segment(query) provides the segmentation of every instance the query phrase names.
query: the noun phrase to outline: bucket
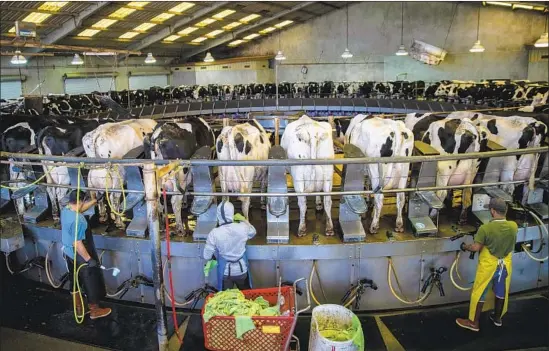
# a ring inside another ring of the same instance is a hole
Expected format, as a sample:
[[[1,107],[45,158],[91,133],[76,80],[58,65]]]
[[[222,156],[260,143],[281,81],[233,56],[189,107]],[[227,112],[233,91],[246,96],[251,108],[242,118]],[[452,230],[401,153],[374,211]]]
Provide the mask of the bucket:
[[[309,346],[309,351],[364,351],[364,338],[360,322],[355,314],[343,306],[332,304],[326,304],[315,307],[312,312]],[[349,340],[343,341],[333,341],[321,335],[322,329],[339,330],[346,329],[351,326],[355,329]]]

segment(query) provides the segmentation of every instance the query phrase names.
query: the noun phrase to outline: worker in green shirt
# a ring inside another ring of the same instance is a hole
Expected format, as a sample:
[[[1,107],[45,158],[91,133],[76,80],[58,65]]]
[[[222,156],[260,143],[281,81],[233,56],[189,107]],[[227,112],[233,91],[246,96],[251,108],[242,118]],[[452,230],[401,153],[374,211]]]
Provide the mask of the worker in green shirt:
[[[499,328],[502,324],[502,316],[507,312],[509,290],[512,270],[512,256],[517,237],[518,227],[515,222],[506,220],[507,206],[506,202],[500,198],[491,198],[489,205],[492,221],[481,226],[474,237],[474,243],[469,245],[461,244],[464,249],[473,252],[480,252],[478,266],[472,291],[468,319],[456,318],[456,323],[461,327],[474,331],[479,331],[479,321],[481,312],[494,309],[489,318]]]

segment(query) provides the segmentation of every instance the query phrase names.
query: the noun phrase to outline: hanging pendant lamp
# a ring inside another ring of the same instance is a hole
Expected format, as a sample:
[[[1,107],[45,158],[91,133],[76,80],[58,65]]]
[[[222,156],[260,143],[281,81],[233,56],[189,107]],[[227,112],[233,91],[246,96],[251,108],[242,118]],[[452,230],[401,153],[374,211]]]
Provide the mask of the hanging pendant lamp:
[[[279,43],[278,48],[279,46],[279,49],[275,57],[275,60],[278,61],[286,60],[286,58],[282,51],[281,49],[280,51],[280,37],[281,35],[279,31],[278,35]]]
[[[20,50],[16,50],[15,53],[10,62],[13,64],[18,65],[26,64],[27,63],[27,59],[22,55]]]
[[[207,53],[204,59],[204,62],[214,62],[215,60],[213,56],[212,56],[210,52],[207,52]]]
[[[401,17],[401,43],[398,50],[395,54],[398,56],[404,56],[408,55],[408,52],[407,52],[403,42],[403,26],[404,8],[404,2],[402,2]]]
[[[549,47],[549,28],[548,30],[549,24],[549,16],[547,16],[546,19],[545,32],[541,34],[540,38],[535,42],[534,46],[539,48],[548,47]]]
[[[80,65],[84,64],[84,62],[82,58],[76,53],[73,58],[71,62],[72,65]]]
[[[152,54],[153,53],[148,53],[146,58],[144,62],[147,64],[151,64],[156,62],[156,60]]]
[[[353,56],[353,54],[349,51],[348,46],[349,48],[349,30],[348,3],[346,6],[346,47],[344,51],[341,55],[342,58],[345,59],[352,58]]]
[[[469,51],[473,53],[480,53],[485,51],[485,49],[483,45],[481,43],[479,39],[479,35],[480,19],[480,5],[478,9],[477,26],[477,39],[476,41]]]

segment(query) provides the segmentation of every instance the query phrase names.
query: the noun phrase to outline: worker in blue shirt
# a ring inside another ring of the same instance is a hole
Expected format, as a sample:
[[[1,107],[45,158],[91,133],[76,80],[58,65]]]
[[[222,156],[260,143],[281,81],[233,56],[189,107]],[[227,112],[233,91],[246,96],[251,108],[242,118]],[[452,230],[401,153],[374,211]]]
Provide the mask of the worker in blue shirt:
[[[247,241],[256,235],[256,230],[245,218],[242,214],[234,214],[234,205],[228,201],[223,201],[217,208],[218,227],[213,229],[208,235],[204,249],[203,256],[204,260],[210,260],[214,258],[214,253],[217,260],[217,287],[219,291],[233,288],[235,284],[239,290],[250,289],[252,284],[248,261],[246,253],[246,245]]]
[[[111,308],[99,308],[99,300],[105,297],[106,291],[95,248],[91,232],[88,228],[88,224],[86,219],[82,213],[86,211],[97,203],[97,199],[85,200],[85,192],[74,190],[69,194],[69,202],[62,210],[60,216],[61,220],[62,240],[64,253],[71,279],[71,292],[78,316],[82,316],[84,311],[84,307],[80,298],[72,290],[74,276],[73,267],[75,237],[76,233],[76,250],[77,254],[76,261],[78,268],[81,264],[88,263],[79,271],[79,282],[82,287],[88,301],[89,311],[91,320],[108,316],[111,312]],[[78,225],[76,229],[76,226],[77,215],[78,213]],[[80,202],[77,204],[77,196]]]

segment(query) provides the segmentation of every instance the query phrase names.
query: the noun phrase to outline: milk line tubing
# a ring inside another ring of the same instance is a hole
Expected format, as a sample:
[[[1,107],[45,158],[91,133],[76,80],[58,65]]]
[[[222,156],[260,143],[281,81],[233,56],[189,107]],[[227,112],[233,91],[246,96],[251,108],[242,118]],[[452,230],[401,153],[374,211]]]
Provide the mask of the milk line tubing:
[[[406,163],[431,162],[474,159],[520,155],[527,154],[549,152],[549,147],[543,146],[524,149],[478,152],[459,154],[433,155],[425,156],[403,156],[381,157],[347,158],[321,159],[287,159],[279,160],[275,159],[261,160],[221,160],[215,159],[211,160],[203,159],[179,160],[118,159],[74,157],[19,153],[0,152],[0,158],[10,158],[60,162],[54,166],[66,166],[77,167],[79,163],[100,164],[106,166],[114,164],[119,164],[129,166],[142,166],[146,164],[165,165],[175,162],[184,167],[196,165],[197,166],[287,166],[320,165],[365,164]],[[2,160],[1,163],[13,163],[24,164],[26,161],[6,161]]]

